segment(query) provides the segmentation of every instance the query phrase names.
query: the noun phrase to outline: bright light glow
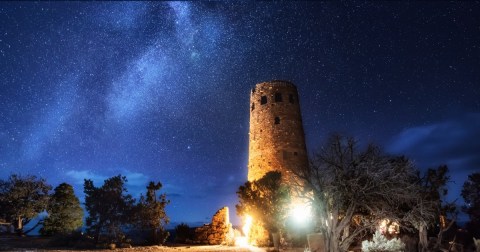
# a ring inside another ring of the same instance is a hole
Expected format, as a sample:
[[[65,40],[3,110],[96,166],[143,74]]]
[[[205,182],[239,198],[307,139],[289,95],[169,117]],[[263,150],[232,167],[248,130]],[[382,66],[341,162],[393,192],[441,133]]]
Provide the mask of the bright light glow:
[[[244,247],[249,247],[248,240],[248,238],[244,236],[240,236],[242,237],[236,237],[235,240],[235,246]]]
[[[253,220],[251,216],[250,215],[246,215],[245,218],[245,223],[243,227],[242,228],[243,233],[245,237],[248,237],[252,224]]]
[[[290,216],[299,224],[304,224],[309,220],[311,219],[312,215],[311,210],[311,206],[307,204],[294,204],[291,208]]]
[[[382,234],[387,234],[385,233],[392,234],[399,234],[400,230],[399,227],[400,227],[398,223],[394,221],[393,222],[389,221],[391,220],[385,219],[380,222],[379,229]]]
[[[235,237],[235,245],[240,247],[249,248],[251,247],[248,240],[249,240],[249,235],[252,225],[253,220],[251,216],[250,215],[246,215],[244,220],[245,222],[245,223],[242,228],[243,234],[243,236]]]

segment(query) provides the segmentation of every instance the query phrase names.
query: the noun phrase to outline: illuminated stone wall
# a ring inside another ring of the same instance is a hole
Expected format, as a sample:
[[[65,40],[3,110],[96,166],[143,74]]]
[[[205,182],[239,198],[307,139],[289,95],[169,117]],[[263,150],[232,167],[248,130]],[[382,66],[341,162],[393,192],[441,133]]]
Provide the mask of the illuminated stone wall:
[[[224,207],[217,211],[213,217],[211,223],[195,229],[195,237],[194,239],[196,243],[203,244],[217,245],[224,244],[228,244],[233,242],[233,232],[232,225],[229,220],[229,211],[228,207]]]
[[[296,86],[292,83],[287,81],[272,81],[257,84],[251,91],[250,104],[249,158],[248,167],[248,181],[258,180],[270,171],[280,171],[284,179],[292,178],[291,171],[297,169],[308,166],[308,161],[298,95]]]

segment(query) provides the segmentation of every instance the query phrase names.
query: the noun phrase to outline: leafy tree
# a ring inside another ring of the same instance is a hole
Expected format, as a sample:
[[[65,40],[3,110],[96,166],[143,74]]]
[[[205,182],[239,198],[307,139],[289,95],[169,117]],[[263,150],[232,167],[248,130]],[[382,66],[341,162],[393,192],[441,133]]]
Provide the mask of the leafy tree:
[[[470,220],[467,224],[467,229],[476,237],[480,237],[480,229],[477,227],[480,227],[480,172],[476,172],[469,175],[467,180],[464,184],[462,189],[461,194],[466,204],[462,209],[469,215]]]
[[[54,189],[54,192],[51,196],[47,207],[48,217],[44,221],[43,227],[39,232],[44,235],[68,234],[82,227],[83,223],[83,210],[80,205],[79,199],[75,196],[73,187],[66,183],[62,183]]]
[[[6,180],[0,180],[0,218],[4,219],[7,222],[12,223],[19,234],[24,234],[28,233],[38,226],[42,222],[40,221],[30,229],[24,232],[24,226],[26,225],[41,212],[45,210],[48,202],[49,197],[48,193],[51,189],[51,186],[47,184],[45,180],[32,175],[24,176],[13,174]]]
[[[237,214],[241,216],[250,215],[264,227],[271,234],[276,232],[282,228],[282,224],[287,214],[288,209],[287,205],[290,201],[290,191],[288,187],[282,183],[281,173],[276,171],[270,171],[261,179],[251,182],[247,182],[242,186],[240,186],[237,192],[239,199],[239,204],[236,205]]]
[[[85,207],[89,214],[86,221],[87,232],[94,237],[95,242],[98,243],[101,235],[106,235],[108,239],[120,241],[123,236],[122,227],[131,223],[132,219],[132,211],[135,200],[127,192],[125,185],[127,181],[125,176],[118,175],[105,180],[103,185],[100,187],[94,187],[92,180],[85,179],[84,183],[85,203]]]
[[[329,139],[326,145],[317,152],[311,161],[311,165],[306,169],[295,173],[303,181],[303,185],[309,193],[303,195],[312,202],[316,217],[318,229],[323,233],[327,250],[332,252],[341,251],[347,251],[353,241],[358,241],[366,232],[370,232],[377,228],[380,221],[386,219],[400,223],[404,229],[416,230],[424,230],[435,218],[434,207],[431,201],[425,198],[418,174],[409,160],[403,157],[391,157],[383,154],[377,146],[369,145],[365,150],[360,151],[354,139],[335,135]]]
[[[163,244],[168,237],[169,233],[165,231],[165,226],[168,224],[169,220],[168,216],[166,215],[165,208],[170,201],[166,199],[166,194],[161,194],[157,197],[156,192],[161,189],[162,185],[160,182],[154,183],[152,180],[147,187],[147,191],[146,196],[141,195],[140,200],[135,209],[136,221],[137,226],[141,228],[140,229],[149,231],[151,234],[151,238],[149,239],[152,244]]]

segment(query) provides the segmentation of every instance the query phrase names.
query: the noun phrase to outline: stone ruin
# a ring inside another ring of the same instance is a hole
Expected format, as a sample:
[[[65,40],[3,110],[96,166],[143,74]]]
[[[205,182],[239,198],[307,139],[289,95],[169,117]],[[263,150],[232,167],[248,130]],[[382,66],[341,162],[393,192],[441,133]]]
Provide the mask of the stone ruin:
[[[233,232],[232,225],[229,220],[229,211],[228,207],[223,207],[215,213],[212,219],[212,222],[204,225],[195,229],[195,235],[194,239],[195,243],[201,244],[218,245],[225,244],[229,244],[233,242]]]

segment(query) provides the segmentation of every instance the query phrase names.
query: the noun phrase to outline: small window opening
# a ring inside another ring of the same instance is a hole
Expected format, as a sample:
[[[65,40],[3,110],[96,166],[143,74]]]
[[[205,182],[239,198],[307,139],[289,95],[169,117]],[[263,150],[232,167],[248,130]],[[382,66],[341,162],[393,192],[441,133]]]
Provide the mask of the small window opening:
[[[296,152],[293,153],[295,157],[296,156],[299,154]]]
[[[252,103],[251,107],[251,111],[253,111],[255,107],[255,103]]]
[[[280,124],[280,118],[279,117],[275,117],[275,124]]]
[[[289,94],[289,102],[293,104],[295,101],[294,102],[294,98],[293,94]]]
[[[275,102],[282,102],[282,94],[280,93],[275,93]]]
[[[267,97],[265,96],[261,96],[261,105],[263,105],[267,103]]]

